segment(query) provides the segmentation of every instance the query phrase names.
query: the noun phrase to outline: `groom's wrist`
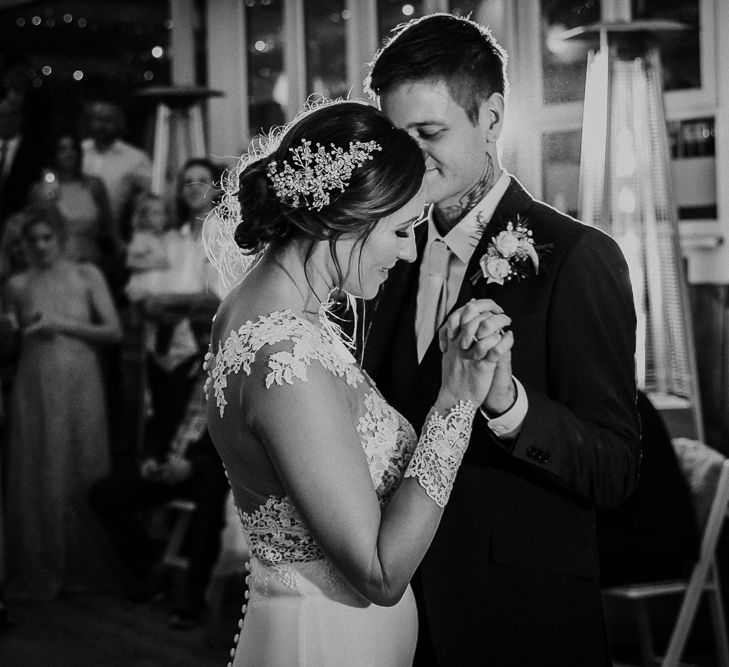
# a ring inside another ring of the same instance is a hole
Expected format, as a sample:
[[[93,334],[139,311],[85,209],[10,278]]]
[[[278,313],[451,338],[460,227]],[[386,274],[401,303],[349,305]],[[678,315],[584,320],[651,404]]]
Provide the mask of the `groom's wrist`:
[[[482,416],[486,419],[488,427],[498,438],[503,439],[515,438],[519,432],[528,410],[528,401],[527,394],[525,389],[518,379],[512,376],[512,381],[514,392],[514,397],[512,403],[504,412],[499,415],[494,415],[487,413],[487,406],[482,405],[480,409]]]
[[[498,393],[493,392],[488,395],[481,406],[481,410],[488,419],[495,419],[505,414],[513,408],[518,396],[518,390],[512,375],[512,380],[506,388]]]

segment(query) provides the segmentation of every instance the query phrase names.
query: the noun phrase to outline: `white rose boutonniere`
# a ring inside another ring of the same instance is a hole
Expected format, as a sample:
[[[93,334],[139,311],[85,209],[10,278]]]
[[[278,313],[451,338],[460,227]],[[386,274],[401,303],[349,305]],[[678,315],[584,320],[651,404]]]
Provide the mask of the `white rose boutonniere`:
[[[514,220],[507,220],[503,222],[503,228],[495,234],[488,244],[486,251],[479,260],[480,271],[470,278],[473,285],[483,277],[487,279],[487,284],[494,283],[501,285],[510,280],[515,279],[520,280],[531,275],[538,275],[540,267],[540,254],[549,249],[547,245],[535,245],[532,232],[528,227],[526,218],[517,214]]]

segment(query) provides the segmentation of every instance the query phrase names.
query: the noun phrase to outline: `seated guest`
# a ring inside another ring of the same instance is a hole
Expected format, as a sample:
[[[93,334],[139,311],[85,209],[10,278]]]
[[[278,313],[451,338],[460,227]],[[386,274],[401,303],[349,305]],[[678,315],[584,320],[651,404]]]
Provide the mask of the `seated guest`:
[[[125,566],[138,583],[146,582],[133,596],[140,600],[157,592],[153,586],[159,581],[155,566],[160,556],[138,516],[138,512],[163,506],[171,499],[185,497],[197,504],[187,536],[189,563],[178,605],[173,611],[171,623],[180,627],[200,621],[205,608],[204,596],[220,547],[220,539],[224,518],[224,504],[229,488],[223,467],[209,437],[205,422],[204,372],[199,362],[199,370],[185,412],[173,438],[166,443],[150,442],[139,464],[131,469],[122,469],[98,481],[91,489],[90,498],[92,506],[111,538]]]
[[[642,428],[642,457],[639,484],[632,496],[615,510],[598,514],[597,528],[602,584],[607,586],[682,578],[687,575],[698,556],[699,539],[689,486],[680,468],[669,434],[659,414],[645,394],[639,391],[638,404]]]

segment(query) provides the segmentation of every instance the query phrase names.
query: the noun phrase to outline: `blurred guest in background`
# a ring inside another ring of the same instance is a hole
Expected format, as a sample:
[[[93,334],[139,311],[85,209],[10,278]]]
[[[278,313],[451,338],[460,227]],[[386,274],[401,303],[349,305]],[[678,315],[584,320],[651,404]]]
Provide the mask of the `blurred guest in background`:
[[[6,543],[4,521],[4,474],[7,449],[6,423],[7,419],[7,403],[19,348],[19,332],[15,315],[8,311],[5,301],[5,288],[8,278],[28,268],[22,238],[22,230],[26,217],[21,211],[8,217],[0,242],[0,630],[10,625],[9,615],[4,600],[4,592],[7,575],[5,560]]]
[[[121,139],[124,128],[124,117],[121,107],[116,103],[109,100],[96,100],[89,109],[89,123],[90,137],[83,141],[83,172],[100,178],[106,186],[110,200],[112,214],[117,233],[123,240],[128,241],[130,236],[128,217],[137,194],[150,190],[152,165],[148,156],[141,150],[127,143]]]
[[[7,302],[7,284],[11,277],[26,270],[28,265],[23,238],[23,228],[29,217],[24,211],[18,211],[7,219],[0,241],[0,435],[0,461],[6,450],[6,440],[5,427],[7,408],[7,402],[15,372],[15,367],[20,348],[20,340],[21,336],[15,314]]]
[[[164,201],[157,195],[146,193],[138,200],[132,219],[132,236],[127,251],[126,265],[131,274],[124,290],[132,301],[137,301],[149,294],[171,291],[167,279],[170,266],[168,248],[172,236],[177,235],[177,230],[168,230],[168,221]]]
[[[31,191],[32,202],[47,202],[55,205],[66,220],[68,236],[65,252],[68,259],[96,264],[107,276],[112,272],[111,268],[119,259],[123,251],[120,241],[115,232],[108,195],[104,184],[98,177],[83,174],[81,170],[82,151],[80,140],[74,132],[62,131],[53,138],[47,164],[49,168],[44,171],[43,177]]]
[[[8,96],[0,100],[0,231],[6,218],[24,206],[32,184],[39,179],[42,156],[42,149],[35,132],[25,124],[19,99]]]
[[[90,498],[91,504],[110,536],[132,579],[133,585],[130,598],[141,602],[166,589],[163,574],[156,566],[160,555],[138,515],[140,511],[162,506],[169,500],[182,497],[192,500],[196,505],[187,534],[186,544],[189,561],[170,619],[172,626],[181,627],[197,624],[201,620],[205,610],[204,596],[220,547],[220,537],[224,521],[224,505],[229,489],[222,463],[211,441],[206,428],[204,385],[206,374],[202,368],[202,358],[198,355],[195,381],[182,418],[171,441],[149,443],[138,464],[101,479],[91,489]]]
[[[98,357],[99,346],[120,341],[121,331],[111,296],[101,272],[92,264],[72,262],[63,255],[67,234],[64,219],[48,206],[29,210],[23,229],[30,268],[9,278],[7,285],[7,302],[22,331],[21,349],[12,391],[8,429],[6,516],[9,584],[12,594],[48,598],[59,593],[109,581],[107,561],[104,557],[102,535],[94,535],[95,522],[85,519],[85,495],[92,481],[109,468],[109,451],[104,392]]]
[[[28,72],[34,69],[32,59],[25,53],[6,49],[0,51],[0,99],[6,97],[18,103],[26,126],[33,129],[33,137],[38,146],[43,146],[51,127],[54,114],[54,100],[47,90],[34,86]]]
[[[215,291],[217,279],[201,245],[201,231],[204,218],[213,209],[218,193],[214,186],[220,176],[220,169],[207,159],[188,159],[181,171],[179,186],[179,207],[181,223],[176,233],[169,236],[168,247],[169,271],[167,281],[168,291],[148,295],[139,302],[143,315],[158,327],[154,349],[149,349],[148,378],[152,399],[153,414],[146,428],[145,438],[149,443],[169,442],[179,422],[194,380],[197,360],[200,350],[205,348],[211,320],[221,301]],[[162,335],[169,330],[169,336]]]
[[[5,223],[3,231],[0,237],[0,298],[5,297],[4,289],[8,279],[15,274],[27,269],[28,265],[26,249],[23,237],[23,227],[28,217],[27,213],[21,210],[8,217]]]

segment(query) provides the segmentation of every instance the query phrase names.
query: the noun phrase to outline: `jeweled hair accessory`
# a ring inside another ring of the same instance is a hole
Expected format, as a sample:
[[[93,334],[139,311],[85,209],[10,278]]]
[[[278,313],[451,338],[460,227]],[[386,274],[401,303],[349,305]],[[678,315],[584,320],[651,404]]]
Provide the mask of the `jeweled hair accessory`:
[[[316,151],[312,150],[310,141],[302,139],[301,146],[289,149],[293,156],[290,163],[285,159],[279,170],[277,161],[272,161],[267,167],[267,174],[273,184],[277,197],[282,201],[294,207],[304,206],[306,209],[319,211],[330,202],[330,192],[334,190],[344,191],[348,186],[353,170],[372,158],[372,152],[383,150],[375,140],[350,142],[348,150],[330,144],[330,150],[316,142]]]

